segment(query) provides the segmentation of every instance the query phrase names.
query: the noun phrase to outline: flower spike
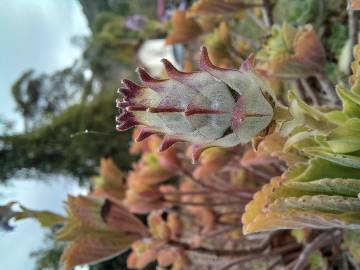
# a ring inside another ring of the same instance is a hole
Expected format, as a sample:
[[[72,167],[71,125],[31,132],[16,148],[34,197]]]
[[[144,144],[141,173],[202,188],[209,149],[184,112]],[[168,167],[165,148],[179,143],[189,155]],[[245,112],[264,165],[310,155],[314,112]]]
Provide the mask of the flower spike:
[[[246,143],[266,128],[270,124],[273,114],[273,102],[266,99],[269,89],[258,76],[252,68],[252,60],[251,55],[243,64],[241,70],[225,69],[215,66],[210,60],[207,49],[202,46],[200,64],[201,71],[188,73],[177,70],[168,60],[162,60],[169,78],[165,80],[155,79],[142,68],[136,69],[144,86],[138,85],[128,80],[123,80],[124,89],[120,90],[124,96],[123,100],[117,102],[117,107],[130,114],[123,113],[117,120],[117,130],[123,130],[141,124],[147,127],[140,134],[136,140],[140,141],[154,133],[166,134],[159,151],[164,151],[177,142],[191,142],[194,146],[194,160],[199,159],[201,153],[204,149],[215,146],[226,147],[231,147],[241,143]]]

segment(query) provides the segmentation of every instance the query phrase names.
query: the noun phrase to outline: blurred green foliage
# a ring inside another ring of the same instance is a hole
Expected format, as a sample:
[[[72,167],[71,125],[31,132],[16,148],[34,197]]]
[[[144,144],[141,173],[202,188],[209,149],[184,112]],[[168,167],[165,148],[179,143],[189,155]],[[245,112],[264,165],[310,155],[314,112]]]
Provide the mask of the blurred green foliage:
[[[61,267],[59,263],[63,250],[65,246],[65,243],[57,241],[55,241],[53,233],[47,233],[45,237],[45,247],[42,248],[31,253],[30,256],[31,258],[35,259],[35,266],[34,270],[56,270],[61,269]]]
[[[105,91],[94,97],[94,100],[85,104],[77,104],[70,107],[59,115],[51,119],[49,123],[24,134],[14,135],[6,135],[0,137],[2,144],[0,151],[0,159],[3,165],[0,170],[0,176],[2,179],[7,178],[14,174],[19,168],[30,169],[35,169],[45,173],[60,173],[71,174],[82,179],[95,174],[100,158],[106,156],[111,156],[114,160],[118,161],[119,166],[124,169],[128,169],[132,160],[128,153],[128,147],[130,139],[130,132],[119,133],[115,131],[114,123],[114,119],[117,112],[114,105],[116,96],[114,91]],[[85,134],[85,130],[91,131]]]

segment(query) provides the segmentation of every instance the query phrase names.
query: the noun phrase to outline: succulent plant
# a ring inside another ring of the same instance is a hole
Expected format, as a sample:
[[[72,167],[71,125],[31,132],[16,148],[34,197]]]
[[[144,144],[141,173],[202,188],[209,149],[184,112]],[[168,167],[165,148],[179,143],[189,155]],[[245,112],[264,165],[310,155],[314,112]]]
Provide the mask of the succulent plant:
[[[268,127],[273,117],[274,103],[269,89],[265,84],[256,74],[252,68],[251,56],[244,62],[239,70],[227,69],[220,68],[212,64],[207,53],[207,49],[203,47],[201,51],[200,64],[201,71],[187,73],[179,71],[166,59],[162,60],[169,78],[165,80],[159,80],[152,77],[142,68],[138,68],[137,71],[142,82],[142,86],[124,78],[123,87],[118,90],[124,97],[116,102],[122,113],[116,118],[117,130],[121,131],[139,125],[145,125],[136,140],[140,141],[153,134],[166,134],[160,147],[160,151],[165,150],[177,142],[186,141],[194,145],[193,157],[196,160],[204,149],[216,146],[229,147],[248,142],[259,133]]]
[[[358,133],[360,128],[360,100],[359,75],[360,45],[354,48],[353,76],[350,81],[352,87],[348,90],[341,85],[337,85],[337,93],[342,103],[342,110],[334,109],[328,112],[322,108],[314,108],[304,102],[293,92],[289,91],[289,111],[291,115],[290,120],[283,123],[279,130],[286,140],[280,147],[285,156],[292,151],[292,153],[308,160],[292,164],[280,177],[275,177],[258,192],[254,196],[253,200],[248,204],[242,218],[244,234],[281,229],[315,228],[320,229],[331,228],[360,229],[360,157],[359,153],[360,145]],[[353,243],[348,243],[351,249]]]

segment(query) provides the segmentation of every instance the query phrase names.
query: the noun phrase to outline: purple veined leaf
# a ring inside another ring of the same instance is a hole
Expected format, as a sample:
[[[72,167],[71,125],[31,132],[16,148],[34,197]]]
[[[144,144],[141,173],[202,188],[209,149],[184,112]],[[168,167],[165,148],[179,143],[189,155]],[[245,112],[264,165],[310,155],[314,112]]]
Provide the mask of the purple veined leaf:
[[[161,80],[154,78],[142,68],[136,69],[143,84],[139,85],[127,79],[122,80],[123,85],[120,89],[123,98],[117,101],[117,107],[121,110],[121,114],[116,118],[117,128],[120,131],[139,125],[143,125],[147,128],[140,133],[139,140],[147,137],[154,133],[166,135],[160,150],[165,150],[175,143],[185,141],[194,144],[194,160],[198,158],[203,150],[213,146],[229,147],[248,142],[269,125],[273,117],[273,99],[271,95],[271,91],[252,69],[251,58],[246,61],[239,70],[219,68],[211,63],[207,50],[204,46],[201,51],[200,66],[201,71],[187,73],[179,71],[167,60],[162,60],[169,79]]]

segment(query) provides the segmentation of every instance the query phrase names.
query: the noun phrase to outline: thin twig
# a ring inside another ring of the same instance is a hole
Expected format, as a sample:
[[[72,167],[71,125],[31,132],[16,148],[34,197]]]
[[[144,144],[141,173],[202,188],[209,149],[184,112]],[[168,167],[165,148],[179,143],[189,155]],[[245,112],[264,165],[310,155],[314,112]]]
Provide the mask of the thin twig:
[[[193,196],[200,195],[209,195],[209,191],[207,190],[202,190],[198,191],[169,191],[163,192],[165,191],[160,191],[160,193],[164,196],[190,196],[195,195]]]
[[[232,189],[230,190],[229,188],[228,190],[220,189],[216,187],[213,185],[208,185],[202,181],[197,179],[193,177],[191,173],[187,172],[186,170],[182,170],[180,173],[180,175],[187,177],[188,179],[197,185],[204,188],[217,193],[221,194],[225,196],[229,196],[239,198],[243,198],[234,192],[236,192],[236,190]]]
[[[267,29],[267,28],[264,24],[252,11],[248,10],[246,10],[246,14],[259,26],[262,30],[266,31]]]
[[[184,242],[174,241],[175,240],[170,240],[167,244],[171,246],[180,247],[187,251],[197,252],[205,254],[209,254],[221,257],[232,257],[243,256],[248,257],[248,255],[253,256],[257,256],[255,255],[250,255],[252,254],[263,251],[267,246],[267,245],[255,247],[256,248],[251,248],[243,250],[238,250],[216,249],[210,249],[203,247],[197,247],[195,248]],[[296,247],[292,245],[291,249],[299,248],[301,246],[300,245],[296,243]],[[284,246],[288,248],[290,247],[286,246]]]
[[[358,264],[350,254],[351,253],[346,252],[346,255],[347,259],[352,267],[356,270],[360,270],[360,266]]]
[[[236,209],[238,210],[234,210],[225,212],[220,213],[222,212],[217,213],[217,219],[219,219],[223,216],[236,215],[242,215],[244,211],[243,212],[243,208],[242,210]]]
[[[305,100],[305,96],[304,91],[305,91],[303,85],[301,83],[300,79],[298,79],[294,81],[295,90],[297,95],[303,100]]]
[[[332,233],[328,231],[326,231],[317,236],[314,240],[307,244],[303,250],[300,254],[293,268],[291,269],[296,270],[301,270],[305,269],[307,262],[308,264],[308,259],[311,254],[318,249],[323,247],[327,245],[332,241],[333,241],[336,236],[340,235],[340,231],[336,230],[338,231],[336,231]]]
[[[313,105],[317,106],[319,105],[319,101],[316,95],[313,90],[309,84],[306,79],[301,79],[300,81],[304,89],[306,94],[310,99]]]
[[[233,30],[231,30],[231,34],[237,39],[245,41],[251,45],[257,48],[261,47],[260,46],[260,42],[251,38],[245,36],[240,33]]]
[[[269,180],[273,177],[274,177],[274,176],[267,173],[258,169],[256,169],[251,166],[248,166],[244,167],[246,170],[256,175],[256,176],[260,177],[264,180],[268,181]]]
[[[175,205],[196,206],[204,206],[211,207],[219,206],[236,205],[240,205],[245,204],[249,201],[229,201],[211,202],[213,201],[205,202],[193,202],[185,201],[187,202],[171,200],[164,199],[163,198],[164,202],[170,203]]]
[[[236,265],[250,261],[257,259],[255,260],[257,260],[266,258],[271,257],[282,254],[282,253],[290,251],[297,249],[301,247],[301,245],[297,243],[291,243],[291,244],[277,248],[272,250],[267,253],[257,254],[250,255],[248,256],[244,256],[241,258],[237,260],[230,263],[221,269],[222,270],[227,270]]]
[[[273,24],[272,6],[272,5],[269,0],[263,0],[262,14],[263,14],[264,21],[266,26],[270,28]]]
[[[217,237],[217,236],[225,234],[231,232],[235,230],[237,230],[242,227],[242,224],[238,224],[236,225],[226,226],[226,227],[219,230],[208,233],[204,235],[202,235],[202,238],[207,239]]]
[[[326,96],[333,105],[335,105],[339,104],[340,101],[338,97],[332,84],[329,79],[324,75],[326,74],[319,74],[321,73],[315,75],[315,76],[319,82],[322,89],[326,94],[328,96]]]
[[[275,269],[276,266],[281,262],[281,258],[279,258],[275,260],[266,270],[271,270]]]

